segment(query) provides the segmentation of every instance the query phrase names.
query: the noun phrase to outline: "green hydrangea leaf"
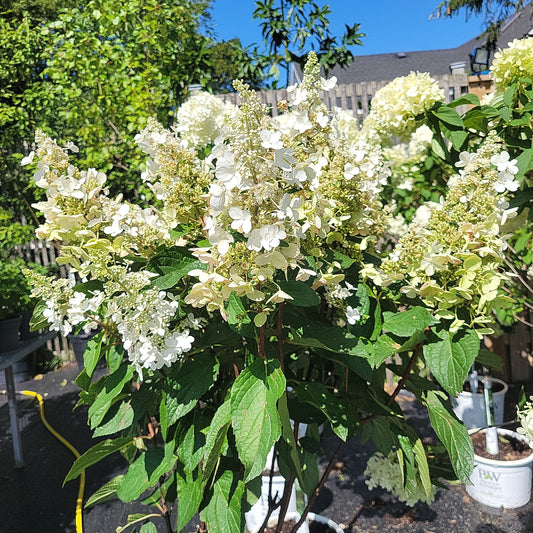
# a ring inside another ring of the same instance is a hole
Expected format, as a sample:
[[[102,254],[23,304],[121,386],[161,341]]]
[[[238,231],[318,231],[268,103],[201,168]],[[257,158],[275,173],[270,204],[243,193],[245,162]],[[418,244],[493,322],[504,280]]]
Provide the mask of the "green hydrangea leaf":
[[[480,341],[476,332],[471,330],[460,330],[456,332],[451,332],[446,329],[442,328],[440,330],[432,331],[428,337],[428,342],[423,349],[424,356],[431,372],[437,380],[448,393],[454,395],[460,392],[469,370],[478,355],[480,347]]]
[[[470,484],[470,476],[474,466],[473,457],[473,447],[472,442],[465,425],[457,419],[450,407],[449,402],[445,394],[441,391],[429,390],[422,397],[422,402],[427,408],[431,424],[439,439],[445,446],[449,454],[454,471],[461,482],[465,484]]]
[[[232,424],[239,456],[245,467],[244,482],[249,481],[261,473],[264,468],[267,455],[273,444],[280,437],[281,431],[280,418],[277,409],[277,402],[285,390],[285,377],[281,371],[279,362],[274,360],[266,361],[258,358],[253,364],[243,370],[235,381],[231,393],[231,410]]]

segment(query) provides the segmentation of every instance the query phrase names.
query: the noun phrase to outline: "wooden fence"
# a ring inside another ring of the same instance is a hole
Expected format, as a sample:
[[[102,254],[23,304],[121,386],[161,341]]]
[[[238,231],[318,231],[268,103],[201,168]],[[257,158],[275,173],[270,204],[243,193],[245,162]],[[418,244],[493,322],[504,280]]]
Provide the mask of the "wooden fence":
[[[364,82],[340,85],[328,92],[322,91],[321,98],[329,110],[336,107],[352,111],[357,118],[361,120],[368,115],[373,97],[379,89],[386,85],[390,81],[369,81]],[[466,74],[447,74],[434,77],[444,91],[446,101],[449,102],[469,91],[469,82]],[[287,99],[287,89],[263,91],[258,92],[260,100],[271,108],[273,117],[278,114],[277,103]],[[224,101],[235,104],[239,104],[239,96],[235,93],[217,95]],[[462,108],[457,108],[460,113]]]

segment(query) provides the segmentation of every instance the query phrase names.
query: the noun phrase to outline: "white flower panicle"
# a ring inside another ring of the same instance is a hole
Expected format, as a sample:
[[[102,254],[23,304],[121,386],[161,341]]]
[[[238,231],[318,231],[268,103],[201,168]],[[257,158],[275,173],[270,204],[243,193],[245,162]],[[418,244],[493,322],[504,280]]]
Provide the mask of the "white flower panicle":
[[[493,80],[497,90],[502,91],[509,86],[514,78],[533,78],[533,40],[529,38],[524,39],[516,39],[509,43],[507,48],[503,49],[497,51],[490,69]]]
[[[366,126],[377,130],[382,137],[398,137],[404,140],[408,140],[411,133],[421,125],[417,117],[433,106],[436,102],[444,101],[444,92],[438,85],[437,81],[430,77],[428,73],[411,72],[408,76],[396,78],[378,91],[373,98],[371,104],[371,110],[365,121]]]
[[[231,104],[225,102],[220,98],[206,92],[201,91],[193,93],[178,109],[177,114],[177,123],[175,130],[192,148],[202,148],[212,144],[222,131],[227,120],[236,112],[236,108]]]
[[[289,297],[272,283],[278,271],[295,270],[297,279],[322,274],[304,268],[304,250],[317,250],[317,244],[335,230],[341,240],[348,236],[368,235],[384,230],[386,217],[379,196],[389,173],[378,148],[363,140],[349,145],[345,139],[333,134],[327,110],[320,99],[320,90],[330,90],[335,82],[321,80],[316,56],[311,55],[301,84],[288,88],[289,100],[284,114],[271,119],[268,109],[248,87],[240,82],[234,83],[242,102],[237,113],[228,120],[225,129],[215,141],[210,157],[212,182],[209,187],[208,212],[204,219],[204,229],[212,247],[210,252],[198,251],[199,259],[210,264],[207,272],[199,273],[198,282],[187,297],[186,302],[199,307],[218,308],[224,314],[224,303],[232,292],[256,302],[277,302]],[[266,284],[273,286],[274,293],[263,290]]]
[[[410,482],[416,482],[416,488],[409,491],[404,488],[402,468],[398,461],[396,452],[391,452],[386,456],[378,452],[369,458],[364,474],[367,478],[365,481],[370,490],[379,486],[390,492],[407,505],[412,507],[419,502],[430,504],[435,500],[436,488],[433,484],[428,495],[418,475]]]
[[[523,435],[528,439],[530,447],[533,448],[533,396],[531,396],[529,401],[527,401],[523,407],[517,410],[518,419],[521,425],[517,428],[517,432]]]
[[[501,228],[509,218],[515,215],[517,209],[509,209],[506,199],[506,192],[517,190],[515,161],[511,160],[494,134],[490,133],[484,143],[473,153],[462,152],[457,165],[460,176],[449,180],[447,196],[439,204],[433,203],[419,209],[407,232],[400,240],[388,259],[383,262],[381,273],[369,266],[365,272],[379,284],[388,284],[394,281],[400,281],[405,284],[401,291],[410,297],[420,297],[426,305],[435,308],[436,316],[453,320],[451,330],[459,328],[466,321],[470,327],[475,327],[480,335],[491,332],[492,309],[505,300],[500,289],[508,277],[497,269],[504,259],[505,239],[501,234]],[[469,308],[470,318],[465,318],[461,310]]]

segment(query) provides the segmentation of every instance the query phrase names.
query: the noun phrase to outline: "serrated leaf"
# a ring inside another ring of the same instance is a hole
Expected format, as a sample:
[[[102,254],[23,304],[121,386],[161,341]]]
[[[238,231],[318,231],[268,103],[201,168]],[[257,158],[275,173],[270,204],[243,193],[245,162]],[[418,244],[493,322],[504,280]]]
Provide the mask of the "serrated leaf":
[[[417,439],[413,447],[418,474],[425,492],[427,497],[429,497],[432,491],[432,484],[428,462],[424,447],[421,440]]]
[[[210,424],[206,439],[204,450],[203,478],[206,479],[210,477],[214,469],[219,458],[222,447],[226,439],[226,435],[231,423],[231,405],[230,400],[226,400],[216,411]]]
[[[201,520],[205,521],[209,531],[224,532],[231,533],[244,531],[244,514],[242,511],[241,504],[244,493],[245,487],[244,483],[238,478],[238,474],[226,469],[213,485],[212,494],[207,504],[200,514]]]
[[[503,367],[503,362],[501,357],[497,354],[492,352],[486,348],[482,347],[479,352],[478,356],[476,358],[476,362],[484,367],[489,369],[498,371],[502,371]]]
[[[253,332],[253,326],[251,326],[252,320],[248,314],[240,298],[236,294],[235,292],[232,292],[229,297],[226,307],[228,324],[236,331],[244,335],[245,335],[247,328],[251,327]]]
[[[320,299],[316,292],[308,285],[306,283],[298,281],[280,281],[278,284],[281,290],[289,295],[294,299],[289,301],[290,303],[299,307],[311,307],[320,304]]]
[[[196,470],[193,472],[186,472],[183,478],[178,472],[176,473],[178,500],[177,514],[176,531],[181,532],[197,511],[202,501],[204,487],[201,474]]]
[[[209,323],[195,345],[199,349],[206,347],[217,346],[236,346],[241,341],[242,337],[232,329],[230,327],[227,322],[222,322],[214,321]]]
[[[206,393],[213,385],[217,378],[219,367],[218,360],[209,352],[201,352],[185,360],[181,365],[174,368],[163,384],[163,397],[160,407],[161,427],[164,437],[170,426],[193,409],[202,395]]]
[[[149,522],[141,526],[139,533],[158,533],[157,531],[157,527],[151,522]]]
[[[103,338],[103,334],[98,334],[90,338],[87,343],[87,346],[83,354],[84,367],[89,377],[92,377],[95,368],[101,356],[102,344]]]
[[[461,105],[469,105],[478,106],[480,105],[480,101],[478,96],[474,94],[466,94],[461,96],[454,100],[450,103],[448,105],[453,108],[457,107]]]
[[[442,105],[437,108],[433,113],[442,121],[453,126],[457,126],[461,127],[463,126],[463,122],[460,116],[455,109],[446,105]]]
[[[396,340],[385,334],[379,337],[375,342],[370,345],[369,350],[369,355],[368,360],[373,368],[377,368],[390,357],[396,354],[401,346]]]
[[[399,462],[402,466],[402,470],[404,473],[404,485],[405,491],[409,494],[413,494],[417,488],[417,472],[415,468],[415,458],[411,443],[408,437],[403,435],[398,435],[398,441],[401,447],[397,451]],[[403,457],[399,454],[402,453]]]
[[[235,437],[239,458],[245,467],[244,483],[262,473],[268,452],[281,433],[281,426],[277,408],[277,402],[285,390],[285,378],[279,367],[279,362],[274,360],[266,361],[258,358],[253,364],[244,369],[234,382],[231,393],[231,403],[232,425]]]
[[[424,345],[423,351],[426,361],[431,372],[437,380],[448,393],[455,395],[461,391],[465,379],[479,352],[480,342],[476,332],[471,330],[462,330],[452,333],[444,329],[432,331],[428,337],[428,343]]]
[[[119,403],[115,403],[109,410],[100,426],[95,429],[93,433],[93,437],[98,437],[108,435],[122,431],[132,425],[134,418],[134,412],[129,401],[124,401]]]
[[[278,403],[278,408],[282,427],[281,436],[277,446],[280,457],[280,471],[282,461],[290,466],[290,471],[294,473],[299,481],[302,482],[302,474],[300,462],[300,458],[291,422],[289,416],[286,392],[281,397]]]
[[[78,458],[76,460],[65,478],[64,483],[65,483],[78,477],[82,471],[111,454],[127,446],[136,440],[129,437],[122,437],[113,440],[109,439],[103,441],[92,447]]]
[[[127,502],[137,499],[144,491],[153,486],[158,482],[159,478],[168,472],[174,467],[176,460],[173,454],[174,441],[165,445],[165,447],[157,446],[149,448],[140,455],[129,467],[127,472],[122,479],[118,488],[117,494],[122,501]]]
[[[200,269],[206,270],[206,265],[200,262],[197,258],[193,257],[187,249],[178,247],[168,249],[152,258],[147,265],[147,269],[160,275],[151,281],[152,285],[162,290],[166,290],[173,287],[186,275],[192,270]]]
[[[117,494],[117,490],[123,476],[124,475],[118,475],[105,484],[92,494],[85,503],[84,508],[87,509],[93,506],[103,502],[114,498],[118,498]]]
[[[105,415],[118,396],[120,395],[125,385],[131,381],[134,373],[134,367],[127,364],[123,364],[113,373],[108,376],[105,380],[102,388],[96,397],[95,401],[89,408],[88,412],[91,428],[95,428],[103,419]]]
[[[204,454],[204,448],[206,441],[206,436],[208,421],[207,417],[201,416],[198,411],[194,411],[186,417],[179,420],[174,442],[177,448],[178,457],[182,463],[185,470],[190,472],[194,470],[200,463]]]
[[[411,337],[416,331],[424,331],[427,327],[436,323],[437,319],[424,307],[414,307],[408,310],[398,313],[384,313],[384,318],[383,329],[395,335],[403,337]]]
[[[465,425],[458,420],[449,406],[446,396],[443,392],[431,390],[426,392],[422,397],[422,401],[427,408],[431,424],[441,442],[443,443],[449,454],[454,471],[461,482],[465,484],[470,484],[470,476],[474,466],[473,457],[473,447],[472,442]]]

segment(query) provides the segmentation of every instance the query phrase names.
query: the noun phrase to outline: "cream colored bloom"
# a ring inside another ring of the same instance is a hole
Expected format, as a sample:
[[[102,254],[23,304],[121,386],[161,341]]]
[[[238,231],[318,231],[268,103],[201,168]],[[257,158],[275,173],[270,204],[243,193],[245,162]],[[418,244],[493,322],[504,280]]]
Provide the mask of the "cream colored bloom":
[[[527,38],[525,39],[516,39],[509,43],[507,48],[497,51],[490,69],[497,90],[502,91],[510,84],[513,78],[524,77],[533,78],[533,39]]]

